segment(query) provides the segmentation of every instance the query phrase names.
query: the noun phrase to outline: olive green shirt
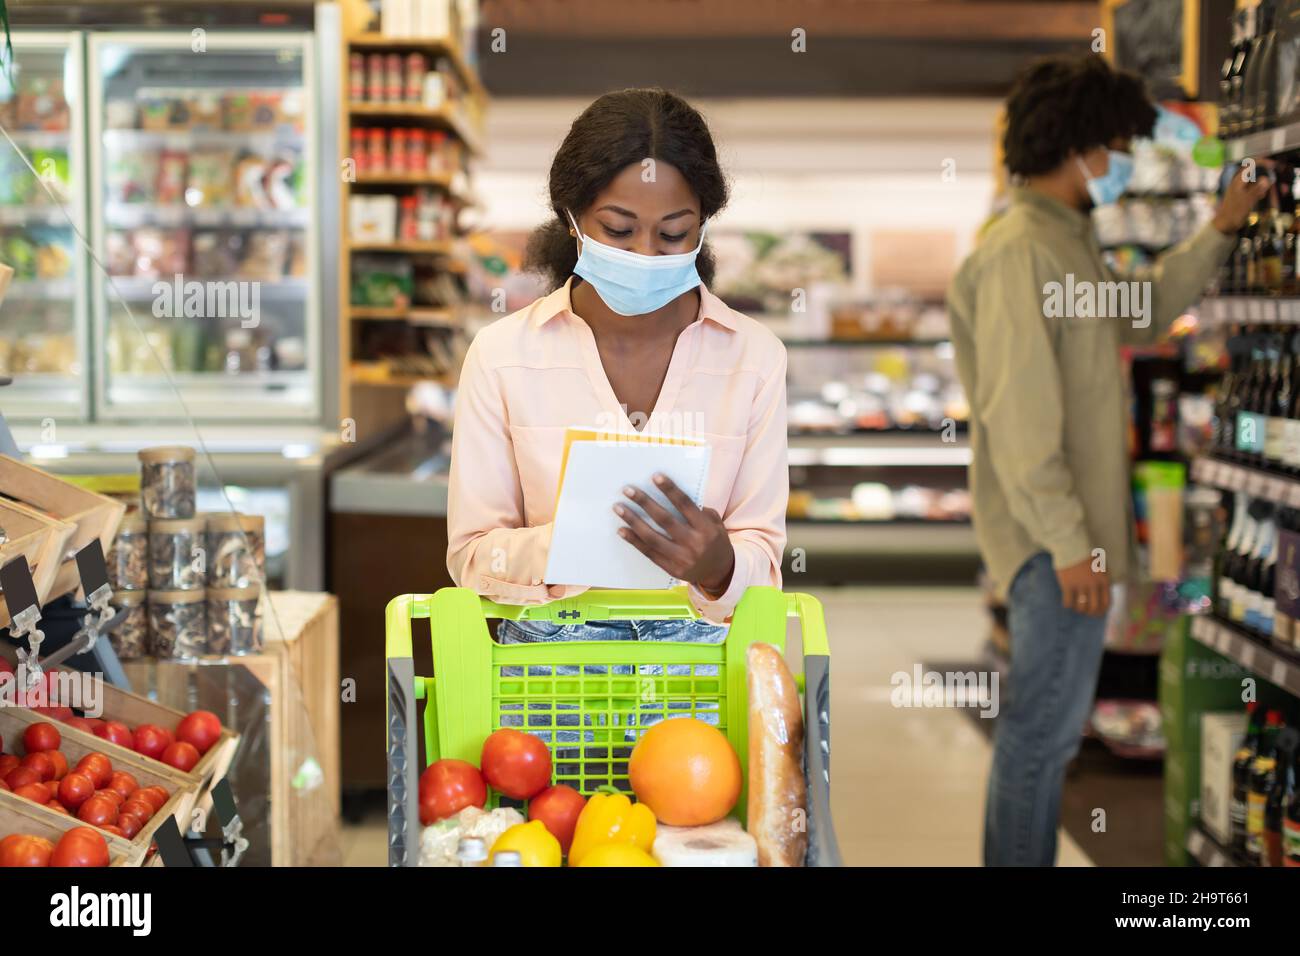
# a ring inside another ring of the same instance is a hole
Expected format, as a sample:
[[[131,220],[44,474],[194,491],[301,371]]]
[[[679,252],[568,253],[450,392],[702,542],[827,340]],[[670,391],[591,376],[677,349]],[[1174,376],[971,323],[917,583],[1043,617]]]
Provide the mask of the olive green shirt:
[[[1045,550],[1059,569],[1104,552],[1105,569],[1119,581],[1133,568],[1126,387],[1119,354],[1121,345],[1153,343],[1198,296],[1225,260],[1235,241],[1209,225],[1159,259],[1136,285],[1119,277],[1106,266],[1088,215],[1029,188],[1014,189],[1011,208],[987,229],[974,252],[963,263],[949,290],[948,301],[958,373],[969,399],[972,458],[969,475],[975,533],[985,562],[1000,595],[1005,595],[1017,571],[1032,554]]]

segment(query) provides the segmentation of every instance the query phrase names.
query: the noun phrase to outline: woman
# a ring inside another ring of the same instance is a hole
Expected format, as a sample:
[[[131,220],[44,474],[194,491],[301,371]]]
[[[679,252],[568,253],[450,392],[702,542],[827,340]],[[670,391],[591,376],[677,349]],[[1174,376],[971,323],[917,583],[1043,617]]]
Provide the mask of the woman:
[[[748,585],[779,585],[788,489],[784,347],[764,326],[730,309],[706,289],[715,264],[703,242],[708,221],[726,204],[727,187],[706,122],[685,100],[663,90],[637,89],[602,95],[575,121],[553,160],[548,186],[554,217],[530,238],[526,264],[550,277],[555,291],[479,332],[467,352],[457,397],[449,494],[449,571],[456,582],[504,604],[537,604],[577,594],[585,588],[543,583],[565,428],[619,423],[615,429],[667,433],[684,419],[712,451],[707,485],[700,508],[661,474],[652,478],[682,514],[670,515],[637,487],[624,491],[668,533],[662,534],[624,504],[592,502],[592,507],[612,507],[624,522],[619,535],[686,585],[704,621],[598,622],[569,627],[543,622],[502,622],[497,639],[510,642],[564,638],[720,641],[733,608]]]

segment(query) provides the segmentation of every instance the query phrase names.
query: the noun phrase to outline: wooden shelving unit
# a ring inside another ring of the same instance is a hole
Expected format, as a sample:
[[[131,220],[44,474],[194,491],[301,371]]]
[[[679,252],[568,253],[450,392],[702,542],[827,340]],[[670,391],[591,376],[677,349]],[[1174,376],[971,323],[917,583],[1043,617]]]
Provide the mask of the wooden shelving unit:
[[[388,254],[410,258],[420,270],[459,273],[466,267],[457,257],[464,247],[454,238],[435,241],[369,241],[352,239],[348,203],[353,194],[391,193],[400,197],[424,187],[440,190],[460,206],[473,203],[467,170],[440,173],[362,172],[341,184],[344,238],[341,270],[340,399],[341,416],[355,420],[358,430],[369,433],[389,427],[403,416],[405,391],[423,381],[454,386],[455,369],[442,374],[410,374],[408,362],[363,361],[354,353],[358,339],[372,323],[403,323],[424,330],[414,334],[460,336],[464,329],[463,311],[457,307],[413,304],[387,307],[351,305],[355,254]],[[462,143],[467,159],[481,154],[481,121],[487,105],[487,93],[455,37],[392,37],[370,31],[352,33],[343,39],[341,89],[344,114],[340,128],[342,157],[351,157],[353,127],[398,126],[445,132]],[[462,96],[434,109],[418,103],[355,102],[350,99],[350,59],[353,54],[367,55],[424,53],[431,69],[438,59],[448,60],[462,88]]]

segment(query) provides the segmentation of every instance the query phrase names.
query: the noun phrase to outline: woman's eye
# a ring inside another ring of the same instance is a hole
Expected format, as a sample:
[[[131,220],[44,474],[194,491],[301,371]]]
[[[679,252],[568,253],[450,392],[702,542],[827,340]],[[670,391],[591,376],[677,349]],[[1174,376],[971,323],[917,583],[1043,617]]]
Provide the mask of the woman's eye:
[[[621,239],[627,238],[632,235],[632,229],[618,230],[602,224],[602,227],[608,236]]]
[[[668,243],[676,243],[685,239],[687,235],[687,231],[676,235],[672,235],[661,233],[661,238]]]

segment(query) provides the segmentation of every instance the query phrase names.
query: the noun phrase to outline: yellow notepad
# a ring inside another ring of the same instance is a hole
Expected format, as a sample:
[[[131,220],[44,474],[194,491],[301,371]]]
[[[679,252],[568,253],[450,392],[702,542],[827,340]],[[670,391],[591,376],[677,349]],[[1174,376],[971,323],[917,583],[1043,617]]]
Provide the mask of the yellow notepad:
[[[671,437],[655,433],[649,434],[633,431],[615,431],[602,429],[569,427],[566,430],[558,478],[556,499],[558,504],[560,492],[563,487],[565,472],[571,447],[575,441],[620,441],[693,446],[701,447],[707,444],[697,440]]]

